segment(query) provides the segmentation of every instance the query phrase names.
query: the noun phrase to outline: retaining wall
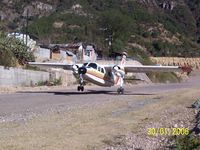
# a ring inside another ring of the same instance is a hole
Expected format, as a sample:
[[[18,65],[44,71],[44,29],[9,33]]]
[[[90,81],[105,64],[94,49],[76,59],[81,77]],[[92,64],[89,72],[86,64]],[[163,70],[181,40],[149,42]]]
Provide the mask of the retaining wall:
[[[4,87],[15,86],[27,86],[34,85],[40,81],[44,81],[49,80],[49,73],[47,72],[38,71],[26,70],[19,68],[11,68],[13,67],[7,68],[2,67],[4,66],[0,66],[0,86]]]

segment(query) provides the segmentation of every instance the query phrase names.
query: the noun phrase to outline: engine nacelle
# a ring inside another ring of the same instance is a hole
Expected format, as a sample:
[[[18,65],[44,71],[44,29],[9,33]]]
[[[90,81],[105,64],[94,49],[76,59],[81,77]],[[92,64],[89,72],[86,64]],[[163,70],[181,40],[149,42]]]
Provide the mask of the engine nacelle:
[[[114,74],[120,77],[124,77],[125,73],[125,71],[123,70],[124,69],[119,66],[117,65],[113,67],[113,70]]]

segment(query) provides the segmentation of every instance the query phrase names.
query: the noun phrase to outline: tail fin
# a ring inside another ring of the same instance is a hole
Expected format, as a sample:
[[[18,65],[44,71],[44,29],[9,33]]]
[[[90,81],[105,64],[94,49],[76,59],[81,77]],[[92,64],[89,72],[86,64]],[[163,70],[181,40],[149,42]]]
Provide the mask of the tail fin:
[[[122,57],[121,61],[120,66],[125,66],[126,63],[127,53],[125,52],[122,53]]]

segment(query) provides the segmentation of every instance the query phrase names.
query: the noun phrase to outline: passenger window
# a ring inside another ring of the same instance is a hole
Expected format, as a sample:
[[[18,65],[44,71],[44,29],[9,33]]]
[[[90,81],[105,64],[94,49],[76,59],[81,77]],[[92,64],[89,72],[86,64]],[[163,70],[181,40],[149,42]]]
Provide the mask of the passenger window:
[[[102,68],[101,67],[101,72],[104,73],[104,69]]]
[[[98,71],[100,72],[101,71],[101,67],[98,67]]]

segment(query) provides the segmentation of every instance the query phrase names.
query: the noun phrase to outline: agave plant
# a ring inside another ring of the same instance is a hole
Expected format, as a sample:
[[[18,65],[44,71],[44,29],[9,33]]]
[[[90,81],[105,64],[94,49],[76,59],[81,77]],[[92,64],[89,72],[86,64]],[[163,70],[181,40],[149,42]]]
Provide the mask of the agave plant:
[[[22,65],[26,64],[27,61],[32,61],[34,60],[34,56],[32,52],[29,51],[27,46],[19,40],[13,37],[9,37],[5,36],[5,34],[1,32],[0,35],[0,65],[7,66],[15,66],[18,62],[21,66]]]

